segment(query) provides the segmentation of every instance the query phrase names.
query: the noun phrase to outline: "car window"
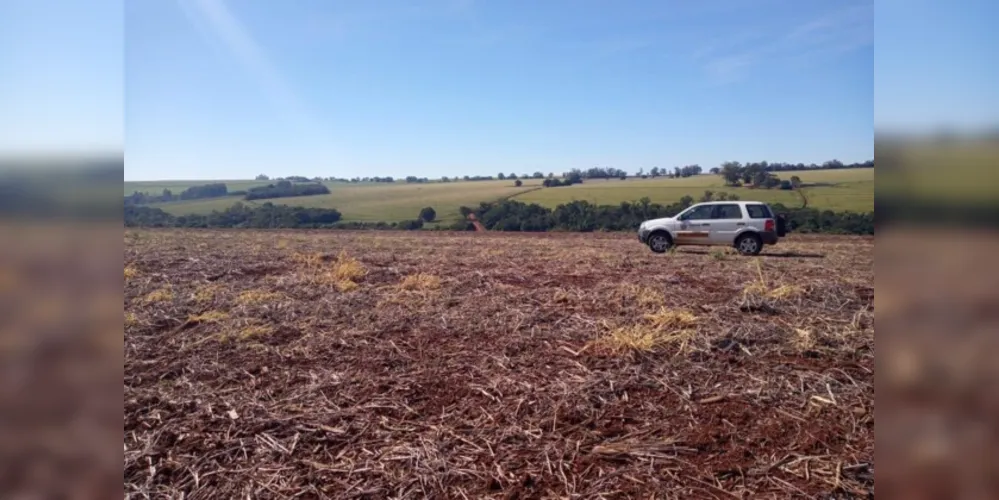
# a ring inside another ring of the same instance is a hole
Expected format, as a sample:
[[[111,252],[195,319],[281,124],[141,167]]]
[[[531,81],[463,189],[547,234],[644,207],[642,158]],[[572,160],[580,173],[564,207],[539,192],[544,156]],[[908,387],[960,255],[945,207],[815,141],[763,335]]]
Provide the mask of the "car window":
[[[712,211],[714,207],[711,205],[702,205],[688,212],[683,216],[683,220],[705,220],[711,218]]]
[[[770,212],[765,205],[757,204],[751,205],[746,205],[747,210],[750,218],[755,219],[762,219],[771,218]]]
[[[738,204],[721,204],[716,206],[716,209],[713,215],[713,219],[742,219],[742,213]]]

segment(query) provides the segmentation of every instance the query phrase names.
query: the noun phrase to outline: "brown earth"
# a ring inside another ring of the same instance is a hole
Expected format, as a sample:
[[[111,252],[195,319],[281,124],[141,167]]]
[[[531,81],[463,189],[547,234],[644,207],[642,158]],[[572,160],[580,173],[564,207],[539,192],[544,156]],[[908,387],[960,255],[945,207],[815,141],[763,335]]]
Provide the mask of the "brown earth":
[[[672,254],[654,255],[631,235],[162,230],[125,232],[124,493],[137,497],[255,498],[829,498],[874,497],[874,421],[873,238],[791,236],[757,258],[740,257],[724,249],[687,247]]]

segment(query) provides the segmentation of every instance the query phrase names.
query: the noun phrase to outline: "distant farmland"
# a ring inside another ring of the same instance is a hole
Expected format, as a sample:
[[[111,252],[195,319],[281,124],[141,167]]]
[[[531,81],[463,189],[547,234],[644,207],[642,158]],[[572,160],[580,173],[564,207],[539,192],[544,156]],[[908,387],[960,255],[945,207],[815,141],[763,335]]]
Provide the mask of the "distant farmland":
[[[736,194],[742,199],[751,199],[794,206],[800,206],[800,197],[792,191],[725,187],[722,177],[715,175],[700,175],[678,179],[661,178],[653,179],[605,180],[590,180],[576,186],[538,190],[516,197],[520,201],[536,203],[550,207],[575,200],[585,200],[599,205],[612,204],[648,197],[651,201],[666,204],[677,201],[685,195],[698,199],[708,190]],[[874,169],[862,169],[823,170],[775,172],[782,179],[788,179],[793,175],[799,176],[804,184],[820,184],[816,186],[805,188],[810,207],[838,211],[870,212],[874,210]]]
[[[429,206],[435,208],[439,220],[457,220],[460,216],[458,209],[462,205],[475,206],[484,201],[491,201],[532,190],[531,182],[526,182],[522,188],[515,188],[512,181],[482,181],[474,182],[410,184],[394,183],[351,184],[327,182],[332,194],[245,202],[258,205],[268,201],[278,204],[309,207],[336,208],[344,214],[344,221],[396,221],[416,218],[421,208]],[[175,215],[202,214],[217,210],[222,210],[243,199],[238,197],[221,198],[172,202],[153,205]],[[230,185],[230,190],[245,189],[247,184],[237,184],[235,188]],[[540,187],[540,181],[535,179],[533,188]],[[183,186],[179,181],[171,185]]]
[[[415,218],[422,207],[430,206],[436,209],[439,220],[446,222],[459,219],[459,206],[472,206],[505,198],[552,207],[575,200],[583,200],[602,205],[634,201],[646,196],[654,203],[670,204],[688,195],[698,200],[707,190],[737,194],[740,198],[782,203],[788,206],[800,206],[800,199],[796,193],[789,191],[725,187],[720,175],[701,175],[680,179],[659,178],[653,179],[630,178],[626,180],[588,180],[581,184],[568,187],[542,188],[540,179],[524,179],[521,188],[509,180],[439,183],[407,184],[403,182],[354,184],[327,182],[332,194],[280,199],[272,202],[296,206],[334,208],[342,212],[346,221],[397,221]],[[810,207],[838,211],[871,212],[874,208],[874,169],[843,169],[776,172],[783,180],[797,174],[806,185],[814,184],[805,188]],[[230,191],[245,190],[269,182],[248,180],[225,180],[221,181],[179,181],[125,182],[125,194],[141,191],[157,194],[165,188],[177,193],[190,186],[214,182],[225,182]],[[214,199],[171,202],[154,205],[174,215],[202,214],[224,209],[241,200],[238,196]]]

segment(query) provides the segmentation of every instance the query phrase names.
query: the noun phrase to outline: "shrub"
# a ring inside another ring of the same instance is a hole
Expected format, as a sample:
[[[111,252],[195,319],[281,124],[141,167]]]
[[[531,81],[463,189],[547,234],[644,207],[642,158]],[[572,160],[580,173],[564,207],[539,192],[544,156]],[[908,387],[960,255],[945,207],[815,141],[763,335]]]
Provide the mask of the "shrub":
[[[514,183],[515,187],[520,187],[524,184],[523,183],[520,179],[516,179]]]
[[[191,186],[183,191],[178,195],[174,195],[170,189],[164,189],[160,195],[150,195],[143,192],[136,191],[131,195],[124,197],[125,203],[132,204],[144,204],[182,200],[188,200],[223,197],[229,195],[226,184],[222,183],[210,183],[210,184]]]
[[[324,194],[330,194],[329,188],[323,184],[315,183],[292,184],[290,181],[283,180],[276,183],[249,189],[245,197],[246,200],[268,199],[288,197],[306,196]]]
[[[686,196],[678,202],[668,205],[653,204],[647,198],[634,203],[624,202],[618,205],[597,205],[584,201],[575,201],[557,206],[554,210],[537,205],[510,200],[493,203],[482,203],[475,213],[486,229],[502,231],[575,231],[579,232],[633,230],[644,220],[662,217],[673,216],[694,203],[693,198]],[[788,209],[780,204],[773,204],[774,211],[786,215],[789,230],[803,232],[822,232],[860,234],[874,234],[873,213],[862,213],[820,211],[813,209]]]
[[[124,226],[161,227],[230,228],[310,228],[331,227],[341,219],[341,213],[335,209],[292,207],[267,202],[254,208],[239,202],[223,211],[214,211],[206,215],[197,214],[175,217],[157,208],[124,205]]]
[[[422,228],[424,223],[424,219],[416,219],[414,220],[409,220],[398,223],[398,228],[405,230],[418,230]]]
[[[436,211],[431,207],[425,207],[420,210],[418,218],[423,221],[427,222],[431,222],[435,220],[436,216]]]

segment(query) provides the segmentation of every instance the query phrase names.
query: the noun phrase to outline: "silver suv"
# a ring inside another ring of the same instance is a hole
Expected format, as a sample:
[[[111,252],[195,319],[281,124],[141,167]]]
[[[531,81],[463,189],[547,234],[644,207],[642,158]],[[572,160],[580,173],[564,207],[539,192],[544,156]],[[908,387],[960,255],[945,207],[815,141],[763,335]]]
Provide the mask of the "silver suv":
[[[675,246],[688,245],[733,246],[743,255],[758,255],[765,245],[775,245],[786,233],[786,224],[784,218],[776,215],[766,203],[751,201],[719,201],[695,204],[673,217],[648,220],[642,223],[638,231],[639,240],[650,247],[653,252],[663,253]]]

